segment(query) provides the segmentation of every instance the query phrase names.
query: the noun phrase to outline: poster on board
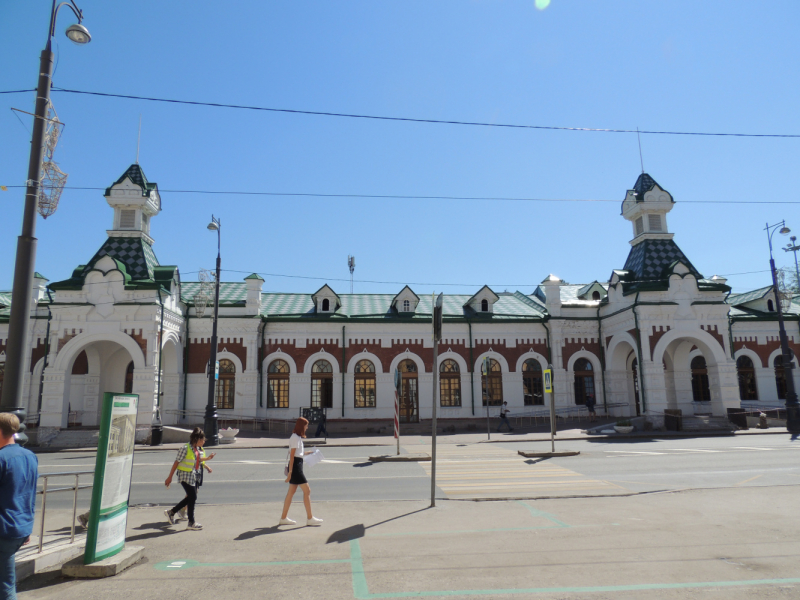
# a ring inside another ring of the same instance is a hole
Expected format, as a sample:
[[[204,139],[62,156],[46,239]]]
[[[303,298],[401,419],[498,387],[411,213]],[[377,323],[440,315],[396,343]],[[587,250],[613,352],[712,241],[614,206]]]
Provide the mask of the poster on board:
[[[138,395],[105,393],[102,406],[99,436],[84,564],[90,564],[118,553],[124,548],[135,441]]]

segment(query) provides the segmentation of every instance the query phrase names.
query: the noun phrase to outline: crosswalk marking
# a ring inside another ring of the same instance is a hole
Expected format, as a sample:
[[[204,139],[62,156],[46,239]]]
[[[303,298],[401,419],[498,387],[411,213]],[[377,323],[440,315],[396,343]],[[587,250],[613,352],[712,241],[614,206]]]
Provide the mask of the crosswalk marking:
[[[617,494],[630,493],[625,488],[609,482],[590,478],[580,473],[553,463],[530,461],[519,456],[516,451],[497,447],[489,447],[482,444],[466,447],[439,449],[437,455],[437,486],[449,497],[456,497],[461,499],[502,497],[507,498],[527,498],[539,496],[562,496],[578,494]],[[431,474],[431,462],[419,463],[427,474]]]

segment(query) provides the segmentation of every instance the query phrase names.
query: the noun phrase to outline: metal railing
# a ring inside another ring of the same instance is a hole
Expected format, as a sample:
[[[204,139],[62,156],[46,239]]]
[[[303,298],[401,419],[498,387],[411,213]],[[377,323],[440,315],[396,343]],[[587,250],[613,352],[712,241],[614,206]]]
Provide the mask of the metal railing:
[[[221,427],[224,424],[229,426],[234,425],[240,430],[244,429],[247,424],[252,431],[262,430],[269,433],[276,432],[286,433],[294,427],[295,420],[277,419],[240,415],[224,412],[220,413],[218,408],[218,422]],[[191,422],[202,423],[205,415],[205,410],[165,410],[163,415],[176,415],[177,421],[186,420]]]
[[[516,424],[522,425],[524,419],[528,419],[528,425],[538,425],[540,418],[543,425],[549,423],[550,419],[550,409],[546,405],[539,408],[533,408],[520,412],[509,413],[509,419],[516,419]],[[556,415],[556,419],[577,419],[579,423],[584,418],[589,419],[588,410],[585,405],[572,405],[574,406],[556,407],[555,411]],[[629,407],[629,403],[609,403],[605,405],[598,403],[595,407],[596,412],[604,411],[606,409]]]
[[[94,474],[94,470],[90,471],[76,471],[56,473],[39,474],[39,478],[44,480],[42,489],[37,491],[37,495],[42,493],[42,509],[38,549],[38,553],[42,552],[44,539],[46,508],[47,494],[66,491],[74,491],[73,500],[73,511],[71,524],[70,543],[74,543],[75,533],[75,524],[77,505],[78,490],[92,488],[94,484],[79,484],[79,475]],[[74,485],[57,487],[48,489],[48,478],[63,477],[65,476],[75,476],[75,481]]]

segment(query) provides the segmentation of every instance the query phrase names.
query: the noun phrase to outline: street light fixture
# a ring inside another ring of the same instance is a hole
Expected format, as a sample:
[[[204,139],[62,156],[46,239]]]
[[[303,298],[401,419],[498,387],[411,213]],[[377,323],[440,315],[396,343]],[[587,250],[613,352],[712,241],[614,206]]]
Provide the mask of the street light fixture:
[[[46,47],[41,53],[27,182],[21,234],[18,238],[8,333],[3,391],[0,400],[0,411],[13,413],[20,419],[20,428],[15,437],[20,444],[29,441],[24,432],[27,412],[22,400],[22,392],[25,369],[25,344],[30,311],[37,242],[35,235],[37,206],[42,177],[42,160],[44,152],[47,115],[49,109],[53,67],[53,53],[51,49],[58,11],[66,5],[78,19],[79,23],[68,28],[65,33],[74,43],[85,44],[92,40],[88,30],[82,25],[83,13],[72,0],[68,0],[57,5],[53,0]]]
[[[795,390],[793,374],[792,354],[789,348],[783,318],[780,295],[778,288],[776,269],[772,251],[772,237],[776,230],[782,235],[787,235],[791,231],[785,224],[785,220],[773,225],[766,224],[765,231],[767,232],[770,252],[770,264],[779,325],[779,332],[782,355],[782,363],[786,384],[787,431],[794,434],[800,433],[800,404]]]
[[[218,443],[218,418],[215,400],[217,370],[216,368],[218,343],[217,339],[221,262],[220,252],[221,244],[221,221],[213,216],[207,227],[208,230],[218,232],[218,253],[216,261],[216,277],[214,307],[214,314],[208,372],[208,397],[204,420],[204,427],[206,438],[206,445],[215,447]]]

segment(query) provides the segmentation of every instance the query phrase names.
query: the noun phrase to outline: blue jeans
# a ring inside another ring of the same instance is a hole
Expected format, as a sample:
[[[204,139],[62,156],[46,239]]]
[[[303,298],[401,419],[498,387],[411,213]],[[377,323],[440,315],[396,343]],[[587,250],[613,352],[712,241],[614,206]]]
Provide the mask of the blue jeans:
[[[27,535],[25,538],[0,538],[0,600],[16,600],[16,568],[14,555],[27,539]]]
[[[505,424],[507,427],[509,432],[513,430],[510,424],[510,423],[505,415],[502,415],[499,417],[501,422],[497,429],[498,433],[499,432],[501,427]]]

